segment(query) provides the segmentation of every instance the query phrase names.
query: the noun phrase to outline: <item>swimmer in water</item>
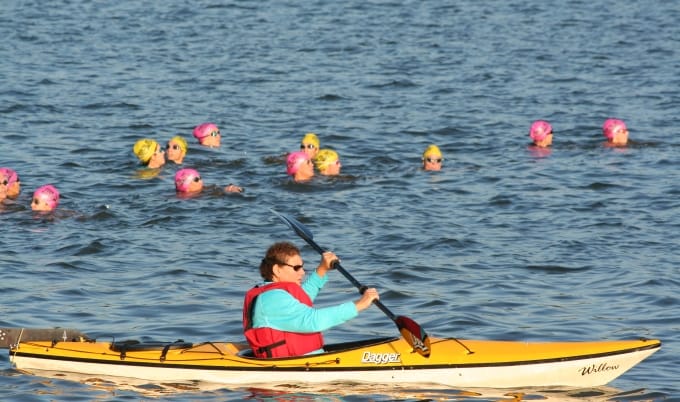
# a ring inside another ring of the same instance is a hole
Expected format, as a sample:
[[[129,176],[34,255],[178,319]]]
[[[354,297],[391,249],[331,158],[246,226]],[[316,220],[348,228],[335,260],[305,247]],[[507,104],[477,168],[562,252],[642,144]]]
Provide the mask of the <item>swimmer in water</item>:
[[[2,167],[4,168],[0,168],[0,200],[7,198],[13,199],[17,198],[20,192],[20,180],[15,170],[6,167]]]
[[[34,211],[43,212],[47,212],[52,211],[56,209],[59,203],[60,196],[59,192],[53,185],[47,184],[36,189],[34,193],[32,198],[31,209]]]
[[[440,171],[442,167],[442,160],[443,162],[442,154],[438,146],[433,144],[428,146],[422,155],[422,166],[424,170],[429,171]]]
[[[154,169],[159,168],[165,164],[165,153],[160,146],[155,140],[145,138],[139,140],[134,144],[133,149],[134,154],[136,155],[142,164],[149,168]]]
[[[299,182],[309,181],[314,175],[314,165],[308,154],[302,151],[297,151],[289,154],[287,158],[287,174],[293,177],[294,181]]]
[[[618,119],[610,118],[605,121],[602,128],[603,134],[607,139],[607,145],[612,146],[623,146],[627,145],[628,141],[628,137],[629,133],[625,124],[622,120]]]
[[[300,146],[300,150],[306,153],[309,157],[309,158],[313,160],[319,152],[320,143],[318,138],[316,134],[312,133],[308,133],[302,138]]]
[[[551,146],[553,138],[553,133],[552,126],[546,121],[542,120],[538,120],[533,122],[530,128],[529,133],[529,137],[533,140],[533,145],[538,147],[545,148]]]
[[[326,176],[332,176],[339,175],[342,165],[339,159],[339,155],[334,151],[330,149],[321,149],[318,153],[314,161],[316,167],[320,174]]]
[[[169,140],[167,144],[166,155],[167,160],[174,162],[176,164],[182,164],[185,157],[188,149],[188,145],[186,140],[180,136],[175,136]]]
[[[174,182],[175,180],[175,188],[178,195],[187,196],[200,194],[204,189],[204,183],[201,176],[197,170],[189,168],[184,168],[176,172]],[[222,189],[224,193],[239,193],[243,192],[243,188],[232,184],[230,184]],[[211,187],[216,188],[216,186],[212,186]]]
[[[195,127],[193,131],[193,136],[198,140],[200,144],[207,147],[214,148],[220,147],[221,138],[221,134],[219,128],[213,123],[204,123]]]

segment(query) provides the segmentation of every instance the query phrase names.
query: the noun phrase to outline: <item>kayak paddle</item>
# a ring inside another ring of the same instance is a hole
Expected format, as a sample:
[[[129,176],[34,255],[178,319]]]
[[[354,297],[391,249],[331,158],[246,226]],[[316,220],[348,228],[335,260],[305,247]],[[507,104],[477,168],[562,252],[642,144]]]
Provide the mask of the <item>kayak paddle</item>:
[[[19,341],[61,341],[89,339],[86,335],[75,329],[63,328],[46,328],[42,329],[18,328],[0,328],[0,349],[7,349],[11,346],[19,343]]]
[[[374,304],[382,311],[393,321],[404,338],[414,350],[424,357],[429,357],[430,353],[430,342],[427,334],[417,322],[405,316],[396,316],[379,300],[375,300]],[[321,255],[327,250],[322,249],[313,239],[313,235],[310,230],[297,220],[285,214],[272,210],[277,215],[305,241]],[[336,261],[332,267],[336,269],[352,283],[362,294],[367,287],[363,285],[359,282]]]

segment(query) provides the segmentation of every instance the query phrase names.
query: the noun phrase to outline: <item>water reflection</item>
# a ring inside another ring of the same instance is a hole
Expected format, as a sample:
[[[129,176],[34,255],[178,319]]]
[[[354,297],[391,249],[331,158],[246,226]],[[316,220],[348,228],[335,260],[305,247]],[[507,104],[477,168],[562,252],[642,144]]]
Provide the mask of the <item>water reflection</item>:
[[[92,391],[104,391],[104,394],[96,394],[96,399],[107,399],[113,395],[142,395],[146,397],[183,400],[213,400],[216,396],[223,400],[284,401],[335,401],[358,400],[385,401],[429,401],[512,402],[545,400],[550,401],[582,402],[589,401],[647,401],[666,400],[668,395],[661,393],[650,393],[645,389],[625,391],[611,387],[599,387],[583,389],[556,388],[514,389],[458,389],[425,384],[417,387],[341,382],[318,384],[262,384],[240,387],[229,387],[225,385],[195,381],[181,382],[152,382],[120,377],[92,376],[80,374],[45,371],[28,372],[17,370],[6,370],[5,374],[14,373],[26,376],[37,375],[41,377],[32,377],[33,384],[39,384],[40,394],[71,398],[79,396],[93,397]],[[75,384],[80,384],[88,388],[82,388]]]

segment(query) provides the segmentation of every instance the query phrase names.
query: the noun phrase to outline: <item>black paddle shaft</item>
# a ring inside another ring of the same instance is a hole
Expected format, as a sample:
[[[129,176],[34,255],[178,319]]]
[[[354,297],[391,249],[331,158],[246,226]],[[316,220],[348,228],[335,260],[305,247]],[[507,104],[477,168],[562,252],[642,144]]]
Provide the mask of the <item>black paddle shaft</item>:
[[[362,284],[356,279],[347,271],[343,268],[339,261],[334,261],[332,267],[342,274],[346,278],[359,290],[359,293],[363,294],[367,288],[366,286]],[[307,233],[300,233],[297,229],[296,232],[301,237],[306,240],[309,245],[316,250],[319,254],[323,254],[326,250],[320,247],[311,237],[307,236]],[[396,322],[397,317],[379,300],[374,300],[373,303],[391,319]],[[295,225],[291,227],[295,229]]]

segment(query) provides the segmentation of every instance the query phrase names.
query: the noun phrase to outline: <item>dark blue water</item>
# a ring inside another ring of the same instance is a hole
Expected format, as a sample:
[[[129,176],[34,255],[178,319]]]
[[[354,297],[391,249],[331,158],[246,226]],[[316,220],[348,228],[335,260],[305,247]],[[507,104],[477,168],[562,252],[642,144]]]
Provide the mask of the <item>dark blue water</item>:
[[[679,400],[680,386],[679,166],[680,9],[674,2],[580,1],[548,2],[462,1],[454,2],[390,1],[306,2],[280,1],[1,1],[0,7],[0,164],[19,171],[23,194],[0,209],[2,283],[0,287],[0,326],[75,327],[95,337],[241,341],[241,302],[244,291],[258,281],[257,264],[269,244],[280,239],[304,245],[269,209],[294,215],[313,231],[317,242],[341,255],[344,265],[358,280],[379,287],[385,306],[417,321],[433,336],[529,340],[590,340],[647,337],[664,340],[663,349],[606,387],[593,390],[517,390],[518,399]],[[289,388],[279,390],[209,388],[203,384],[118,384],[99,379],[47,379],[13,371],[4,354],[0,382],[3,400],[135,400],[156,396],[177,400],[500,400],[507,391],[333,386],[325,389]],[[241,195],[206,194],[190,200],[176,198],[172,180],[176,166],[165,166],[157,177],[146,178],[131,150],[137,138],[152,137],[163,143],[178,133],[191,142],[185,166],[196,167],[209,185],[239,184],[247,190]],[[281,158],[310,130],[342,155],[343,177],[296,185],[287,179]],[[394,325],[376,308],[326,334],[329,342],[395,334]],[[35,216],[29,208],[32,190],[45,183],[54,183],[63,195],[57,214]],[[623,149],[604,148],[600,127],[608,116],[626,120],[632,143]],[[552,151],[540,154],[528,149],[528,128],[534,119],[549,119],[555,131]],[[191,136],[193,126],[211,120],[222,128],[222,148],[200,150]],[[318,302],[324,305],[355,299],[355,289],[336,272]],[[420,154],[429,143],[438,143],[444,154],[444,170],[435,174],[419,170]],[[313,265],[319,256],[306,246],[302,256]]]

